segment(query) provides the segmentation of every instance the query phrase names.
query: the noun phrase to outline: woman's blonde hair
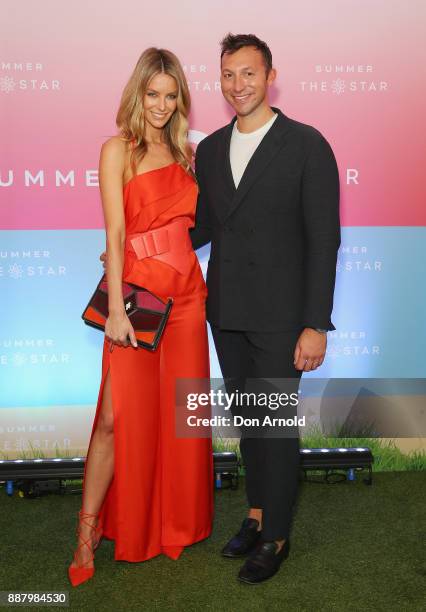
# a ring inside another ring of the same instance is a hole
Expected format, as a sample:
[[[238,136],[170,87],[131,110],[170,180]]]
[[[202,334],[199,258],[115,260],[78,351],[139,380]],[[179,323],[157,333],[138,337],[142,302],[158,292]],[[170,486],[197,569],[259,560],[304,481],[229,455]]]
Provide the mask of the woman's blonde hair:
[[[164,138],[174,159],[188,172],[192,174],[191,164],[193,155],[192,149],[187,140],[188,130],[188,119],[190,108],[190,96],[188,86],[183,69],[177,57],[169,50],[151,47],[145,50],[139,58],[130,78],[124,89],[116,119],[116,123],[122,138],[130,143],[135,143],[131,153],[130,162],[133,173],[135,173],[137,164],[141,161],[147,151],[147,144],[144,136],[145,130],[145,122],[143,100],[145,93],[152,78],[156,75],[161,73],[166,74],[174,78],[177,84],[177,108],[163,130]]]

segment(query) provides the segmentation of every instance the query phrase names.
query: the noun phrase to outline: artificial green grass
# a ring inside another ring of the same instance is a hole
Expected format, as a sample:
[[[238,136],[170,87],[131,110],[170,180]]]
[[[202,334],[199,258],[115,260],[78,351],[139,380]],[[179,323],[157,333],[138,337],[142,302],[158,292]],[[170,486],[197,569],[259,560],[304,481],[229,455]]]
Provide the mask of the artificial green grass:
[[[422,450],[416,450],[404,453],[396,446],[394,440],[385,440],[363,436],[351,437],[352,438],[324,436],[318,428],[311,428],[311,430],[301,438],[301,448],[325,448],[352,447],[369,447],[374,455],[373,472],[392,471],[409,471],[426,470],[426,452]],[[56,448],[54,453],[47,454],[43,451],[29,444],[30,448],[19,453],[18,458],[25,459],[55,457],[69,458],[76,455],[66,450]],[[238,440],[214,437],[213,442],[214,450],[219,452],[228,451],[235,451],[241,460]],[[8,455],[0,451],[0,459],[12,459]],[[83,451],[80,455],[84,455]]]
[[[242,561],[222,559],[219,550],[238,527],[245,513],[244,479],[237,491],[224,490],[216,492],[214,532],[209,539],[187,548],[177,562],[161,556],[143,563],[117,562],[113,560],[113,543],[104,539],[97,552],[95,578],[75,589],[69,585],[66,572],[75,542],[76,515],[81,503],[81,495],[48,496],[35,499],[21,499],[16,494],[10,498],[0,488],[0,517],[2,558],[0,573],[0,590],[66,590],[70,592],[71,610],[116,611],[152,610],[188,612],[206,610],[232,612],[274,610],[302,612],[422,611],[425,568],[422,564],[423,546],[419,528],[424,522],[425,477],[423,472],[375,473],[372,486],[367,486],[360,480],[330,485],[302,483],[292,532],[290,556],[276,576],[263,584],[253,586],[237,583],[236,576]]]
[[[385,440],[378,438],[358,437],[346,438],[325,436],[319,432],[312,431],[309,435],[304,435],[300,442],[301,448],[313,448],[366,447],[370,448],[374,458],[374,462],[372,467],[373,472],[394,471],[409,471],[426,470],[426,452],[423,450],[414,450],[404,454],[395,444],[394,440]],[[239,443],[234,440],[222,438],[222,439],[215,438],[213,442],[215,450],[219,452],[228,451],[235,451],[240,458],[239,447]]]

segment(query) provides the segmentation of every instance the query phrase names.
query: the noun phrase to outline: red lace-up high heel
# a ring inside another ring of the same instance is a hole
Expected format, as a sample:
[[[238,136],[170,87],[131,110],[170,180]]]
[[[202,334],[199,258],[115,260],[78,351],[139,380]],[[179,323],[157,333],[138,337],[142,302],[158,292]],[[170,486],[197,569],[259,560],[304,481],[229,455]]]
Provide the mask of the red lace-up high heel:
[[[78,552],[83,546],[87,546],[91,552],[91,558],[82,565],[73,566],[71,564],[68,569],[68,573],[71,584],[75,587],[84,582],[88,581],[94,574],[95,568],[93,567],[87,567],[87,564],[94,560],[94,553],[100,542],[102,535],[102,528],[96,524],[99,517],[99,514],[88,513],[80,509],[79,514],[79,523],[76,532],[78,540],[80,539],[80,535],[81,523],[83,523],[91,528],[91,532],[88,539],[82,539],[81,543],[78,545],[74,553],[73,562],[78,563],[77,558]],[[97,519],[94,521],[89,522],[88,519]]]

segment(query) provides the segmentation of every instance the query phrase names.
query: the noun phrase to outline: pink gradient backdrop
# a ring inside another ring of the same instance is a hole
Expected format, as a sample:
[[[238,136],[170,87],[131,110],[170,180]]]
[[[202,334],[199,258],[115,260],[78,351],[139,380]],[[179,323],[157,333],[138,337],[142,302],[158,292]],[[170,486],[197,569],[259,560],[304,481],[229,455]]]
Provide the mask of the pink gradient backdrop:
[[[4,31],[0,66],[0,77],[14,79],[14,90],[0,92],[1,109],[0,126],[2,136],[1,175],[4,182],[10,169],[14,171],[14,185],[1,188],[0,225],[2,229],[80,229],[104,227],[97,187],[86,187],[82,178],[85,169],[96,169],[101,143],[115,132],[115,115],[121,91],[142,49],[152,45],[173,49],[185,66],[206,66],[206,73],[188,72],[188,80],[214,85],[219,75],[219,40],[228,32],[254,32],[270,44],[279,77],[271,101],[291,117],[318,127],[332,144],[340,168],[342,184],[342,225],[424,225],[426,214],[424,203],[425,133],[423,103],[426,85],[422,75],[425,63],[424,26],[425,2],[338,0],[291,2],[204,1],[188,0],[168,4],[166,9],[138,0],[59,3],[53,0],[31,3],[15,0],[3,2]],[[192,82],[193,107],[191,128],[208,134],[229,121],[231,114],[218,91],[198,91]],[[300,82],[339,79],[388,83],[386,92],[302,92]],[[316,74],[315,65],[372,65],[371,74]],[[54,187],[54,170],[75,170],[76,186]],[[2,67],[1,62],[41,62],[43,71],[21,72]],[[36,173],[45,170],[45,187],[24,187],[24,168]],[[60,80],[60,90],[30,89],[29,79],[45,80],[49,87],[52,80]],[[346,168],[357,168],[359,185],[346,185]],[[27,90],[19,89],[19,79],[27,79]]]

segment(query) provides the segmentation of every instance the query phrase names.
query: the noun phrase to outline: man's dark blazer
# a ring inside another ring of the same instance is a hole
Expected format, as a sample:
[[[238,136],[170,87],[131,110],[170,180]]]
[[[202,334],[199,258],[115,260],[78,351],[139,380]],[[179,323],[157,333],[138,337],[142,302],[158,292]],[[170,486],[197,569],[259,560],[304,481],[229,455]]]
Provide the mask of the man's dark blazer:
[[[252,156],[236,190],[234,185],[229,154],[234,118],[230,124],[218,130],[200,142],[197,149],[195,166],[199,189],[195,226],[190,232],[194,250],[211,241],[211,251],[207,274],[207,320],[221,329],[267,332],[309,327],[335,330],[330,318],[333,304],[337,252],[340,242],[338,169],[332,149],[321,133],[312,127],[287,118],[279,109],[273,108],[278,116]]]

